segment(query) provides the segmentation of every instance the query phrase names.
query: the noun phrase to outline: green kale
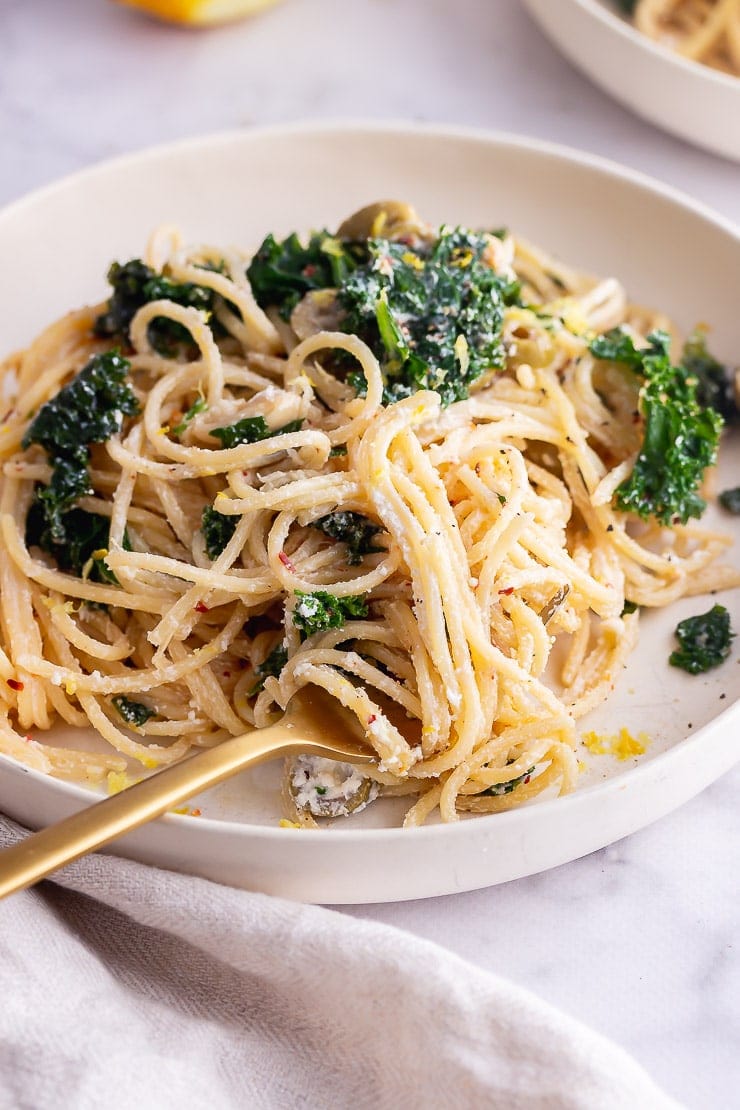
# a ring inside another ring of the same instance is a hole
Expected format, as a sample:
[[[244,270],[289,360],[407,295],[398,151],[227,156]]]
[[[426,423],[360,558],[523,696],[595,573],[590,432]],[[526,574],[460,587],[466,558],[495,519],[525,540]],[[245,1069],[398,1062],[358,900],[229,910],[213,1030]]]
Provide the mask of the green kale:
[[[349,273],[340,286],[338,298],[346,313],[343,329],[361,336],[380,360],[386,384],[385,399],[387,403],[423,389],[437,390],[444,405],[468,396],[469,386],[489,368],[502,368],[505,363],[502,329],[504,307],[518,299],[519,286],[496,274],[483,259],[487,237],[461,228],[443,228],[432,247],[416,249],[402,243],[375,238],[368,241],[369,260]],[[347,380],[362,392],[362,376],[354,372]]]
[[[247,270],[247,275],[257,302],[261,307],[276,306],[282,318],[288,320],[296,304],[309,291],[339,286],[364,254],[363,245],[342,242],[324,230],[312,234],[307,244],[303,244],[295,232],[280,243],[271,233],[266,237],[253,258]]]
[[[684,523],[690,518],[701,516],[707,504],[696,492],[706,468],[715,463],[723,418],[711,408],[703,408],[697,399],[697,379],[684,366],[672,367],[669,355],[670,336],[658,330],[649,335],[647,348],[637,349],[628,335],[617,328],[591,342],[590,350],[597,358],[610,359],[628,366],[643,379],[640,395],[640,408],[644,421],[643,441],[632,472],[617,488],[615,496],[617,508],[625,512],[633,512],[644,519],[655,517],[661,524]]]
[[[95,320],[94,331],[98,336],[112,337],[125,344],[130,341],[129,328],[135,314],[142,306],[156,300],[169,300],[186,307],[193,307],[209,314],[213,311],[216,294],[209,288],[192,283],[179,283],[154,270],[137,258],[122,265],[114,261],[108,272],[108,280],[113,290],[105,311]],[[163,316],[153,319],[148,328],[148,339],[154,349],[164,356],[173,356],[181,345],[192,345],[192,338],[186,327]]]
[[[524,783],[525,784],[529,782],[531,776],[535,770],[535,766],[531,767],[521,775],[513,779],[492,785],[481,793],[485,796],[500,796],[507,795],[513,792],[515,788]]]
[[[232,425],[211,429],[209,434],[221,441],[221,448],[228,449],[241,445],[259,442],[268,438],[299,431],[303,423],[302,419],[290,422],[279,429],[270,429],[263,416],[243,418]]]
[[[346,544],[348,551],[347,561],[351,565],[359,565],[366,554],[379,552],[385,549],[375,545],[373,541],[374,535],[383,530],[361,514],[349,511],[336,511],[316,520],[312,526],[329,536]]]
[[[720,493],[718,499],[720,504],[726,511],[735,515],[740,514],[740,487],[728,489]]]
[[[287,661],[287,648],[281,643],[274,648],[261,664],[259,664],[254,668],[255,674],[259,681],[253,686],[249,692],[249,697],[254,696],[263,689],[265,679],[269,676],[278,677]]]
[[[62,519],[65,512],[79,498],[92,492],[88,471],[89,444],[104,442],[121,429],[124,415],[135,415],[139,410],[138,400],[124,380],[130,365],[116,350],[92,357],[76,377],[59,391],[56,396],[42,406],[28,428],[22,442],[24,449],[35,443],[45,448],[52,468],[52,476],[48,487],[38,490],[36,497],[42,504],[54,542],[63,543],[66,537]]]
[[[362,618],[368,616],[368,607],[363,598],[358,596],[338,597],[323,591],[307,593],[296,591],[297,603],[293,613],[293,624],[308,635],[328,629],[342,627],[348,618]]]
[[[641,372],[643,364],[643,359],[650,349],[645,350],[636,348],[629,333],[620,328],[615,328],[605,334],[597,336],[590,344],[590,351],[598,359],[617,362],[625,365],[637,373]],[[656,352],[662,348],[657,347]]]
[[[621,616],[631,615],[637,611],[639,607],[636,603],[629,600],[625,600]]]
[[[234,515],[228,515],[220,513],[211,506],[207,506],[203,509],[201,529],[204,537],[207,554],[211,560],[215,560],[224,550],[234,534],[239,518]]]
[[[676,633],[680,646],[679,650],[672,652],[669,658],[670,664],[683,669],[691,674],[700,674],[720,665],[729,655],[734,634],[731,630],[729,613],[725,607],[716,604],[706,613],[682,620],[677,626]]]
[[[208,406],[206,399],[200,394],[184,415],[182,421],[172,428],[173,435],[181,436],[195,417],[199,414],[207,410]]]
[[[44,511],[44,504],[36,498],[32,503],[27,516],[25,538],[27,546],[36,546],[54,558],[60,569],[81,577],[83,573],[90,580],[106,584],[119,585],[116,575],[107,566],[104,556],[96,553],[108,550],[110,521],[108,517],[74,508],[61,515],[61,523],[66,539],[60,543],[56,540]],[[128,534],[124,531],[123,550],[131,550]]]
[[[135,727],[141,727],[152,717],[156,715],[156,711],[148,707],[142,703],[128,698],[124,696],[117,696],[112,699],[112,703],[115,707],[120,715],[126,723]]]
[[[714,408],[727,422],[734,422],[738,417],[738,410],[735,398],[733,378],[728,369],[708,352],[706,332],[697,328],[689,337],[683,349],[681,360],[681,364],[688,373],[697,379],[697,399],[702,406]]]

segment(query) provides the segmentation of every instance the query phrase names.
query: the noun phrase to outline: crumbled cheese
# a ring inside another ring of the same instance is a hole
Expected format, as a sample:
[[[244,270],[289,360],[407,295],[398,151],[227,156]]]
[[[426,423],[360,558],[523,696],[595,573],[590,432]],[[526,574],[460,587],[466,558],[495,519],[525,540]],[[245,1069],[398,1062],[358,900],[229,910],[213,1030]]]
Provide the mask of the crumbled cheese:
[[[298,810],[306,810],[315,816],[330,817],[342,817],[361,810],[377,797],[378,784],[362,775],[354,765],[314,756],[300,756],[295,760],[290,777],[290,790]]]

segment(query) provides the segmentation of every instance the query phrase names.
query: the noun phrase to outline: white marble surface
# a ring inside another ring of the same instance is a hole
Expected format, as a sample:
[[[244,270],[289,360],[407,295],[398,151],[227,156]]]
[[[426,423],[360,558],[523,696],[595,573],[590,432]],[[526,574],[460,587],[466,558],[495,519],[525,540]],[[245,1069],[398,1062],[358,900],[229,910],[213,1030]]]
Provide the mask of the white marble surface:
[[[559,58],[513,0],[290,0],[251,22],[207,33],[166,28],[100,0],[0,0],[0,203],[94,161],[145,145],[217,129],[304,118],[355,117],[418,119],[468,123],[539,136],[601,153],[669,181],[735,219],[740,219],[740,168],[662,135],[608,100]],[[436,940],[485,968],[509,976],[626,1046],[671,1094],[698,1110],[740,1107],[740,908],[740,768],[675,814],[619,844],[554,872],[481,892],[431,901],[352,909]]]

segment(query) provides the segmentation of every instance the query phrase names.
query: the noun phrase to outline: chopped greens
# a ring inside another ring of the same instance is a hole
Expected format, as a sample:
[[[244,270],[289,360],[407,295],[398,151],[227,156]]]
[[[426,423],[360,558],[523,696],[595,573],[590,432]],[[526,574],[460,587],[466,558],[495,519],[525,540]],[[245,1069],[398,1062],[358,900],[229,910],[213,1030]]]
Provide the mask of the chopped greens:
[[[205,540],[206,552],[211,560],[215,560],[223,551],[233,536],[239,520],[238,516],[222,514],[209,505],[203,508],[201,530]]]
[[[346,544],[348,551],[347,561],[351,565],[359,565],[366,554],[379,552],[385,549],[374,545],[374,536],[383,529],[379,526],[374,524],[366,517],[353,511],[336,511],[314,521],[313,526],[329,536]]]
[[[483,259],[488,237],[460,228],[443,228],[431,248],[412,248],[404,243],[378,239],[368,240],[369,260],[352,271],[339,287],[338,298],[347,313],[343,328],[359,335],[367,342],[381,362],[386,385],[385,403],[408,396],[420,389],[437,390],[444,405],[468,396],[469,386],[488,369],[503,367],[505,359],[502,337],[503,309],[518,298],[519,286],[496,274]],[[346,380],[362,393],[363,376],[355,372]]]
[[[181,436],[195,417],[199,414],[207,410],[208,406],[206,399],[201,395],[199,395],[184,415],[182,421],[172,428],[173,435]]]
[[[283,643],[280,643],[272,650],[262,663],[255,666],[254,671],[259,681],[253,686],[249,692],[249,697],[254,696],[262,690],[264,686],[265,679],[270,676],[279,677],[280,674],[287,661],[287,649]]]
[[[672,652],[669,658],[670,664],[683,669],[691,674],[700,674],[720,665],[729,655],[734,634],[731,630],[729,612],[725,607],[715,604],[708,612],[680,621],[675,631],[681,648]]]
[[[629,600],[625,600],[623,608],[621,615],[623,617],[635,613],[640,607],[634,602]]]
[[[280,243],[271,233],[266,237],[253,258],[247,270],[247,275],[258,304],[262,307],[275,306],[283,319],[288,320],[293,309],[301,298],[309,291],[339,286],[365,251],[360,245],[343,243],[326,231],[313,232],[305,246],[295,232]]]
[[[105,558],[108,552],[110,519],[106,517],[75,508],[63,513],[60,518],[65,537],[64,541],[57,541],[52,533],[42,502],[34,500],[27,514],[25,539],[27,546],[36,546],[54,558],[60,569],[99,583],[119,585],[117,577],[107,566]],[[124,533],[123,548],[130,551],[127,533]]]
[[[117,696],[112,699],[112,703],[115,707],[120,715],[126,723],[135,727],[141,727],[152,717],[156,715],[156,712],[142,703],[128,698],[124,696]]]
[[[736,404],[732,377],[727,368],[711,355],[708,350],[706,333],[701,329],[696,329],[689,337],[683,349],[681,360],[682,367],[697,380],[697,399],[702,406],[714,408],[728,423],[738,418],[738,409]]]
[[[613,360],[629,367],[644,380],[640,393],[640,410],[644,420],[643,442],[631,474],[616,488],[616,506],[622,511],[635,513],[644,519],[655,517],[661,524],[686,523],[689,518],[701,516],[707,505],[697,492],[706,468],[715,464],[722,418],[713,408],[702,408],[697,395],[697,378],[683,366],[673,367],[669,356],[670,337],[663,331],[654,331],[648,337],[648,347],[637,349],[628,334],[618,328],[592,341],[590,349],[596,358]]]
[[[718,499],[720,504],[726,511],[735,515],[740,514],[740,487],[736,487],[724,491],[720,493]]]
[[[209,434],[220,440],[223,449],[228,449],[244,444],[252,444],[268,438],[299,431],[303,423],[302,419],[290,422],[279,429],[270,429],[263,416],[243,418],[232,425],[211,429]]]
[[[137,311],[144,305],[157,300],[169,300],[185,307],[193,307],[207,314],[212,313],[216,294],[209,288],[192,283],[179,283],[152,269],[139,259],[133,259],[123,265],[115,262],[110,266],[107,277],[113,291],[104,311],[95,321],[94,330],[96,335],[110,337],[125,343],[130,342],[129,327]],[[181,345],[192,345],[192,338],[187,328],[176,321],[163,317],[157,317],[148,325],[148,339],[154,349],[163,356],[174,356]]]
[[[531,775],[534,773],[536,767],[532,766],[521,775],[510,780],[492,785],[482,792],[482,796],[492,796],[496,797],[510,794],[519,786],[524,783],[528,783]]]
[[[92,492],[88,470],[90,444],[104,442],[121,429],[124,415],[135,415],[139,410],[138,400],[123,379],[131,365],[116,350],[93,356],[77,376],[41,407],[25,434],[22,443],[24,449],[35,443],[45,448],[52,467],[52,477],[48,486],[37,491],[36,498],[42,506],[52,539],[57,545],[65,542],[66,534],[63,520],[66,510],[81,497]]]
[[[308,593],[296,591],[297,603],[293,612],[293,624],[308,635],[329,629],[342,627],[348,618],[362,618],[368,616],[368,608],[364,598],[356,596],[337,597],[327,592],[319,591]]]

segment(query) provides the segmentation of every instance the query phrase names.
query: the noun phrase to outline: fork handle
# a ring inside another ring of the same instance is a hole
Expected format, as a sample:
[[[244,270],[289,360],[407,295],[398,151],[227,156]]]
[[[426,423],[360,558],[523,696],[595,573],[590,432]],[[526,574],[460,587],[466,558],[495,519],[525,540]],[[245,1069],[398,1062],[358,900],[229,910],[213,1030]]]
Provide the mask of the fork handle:
[[[277,756],[297,751],[310,752],[312,744],[289,734],[291,730],[284,720],[272,726],[255,730],[225,741],[164,769],[119,793],[87,807],[79,812],[32,835],[0,853],[0,898],[28,887],[65,865],[161,815],[173,806],[222,781],[240,770]]]

